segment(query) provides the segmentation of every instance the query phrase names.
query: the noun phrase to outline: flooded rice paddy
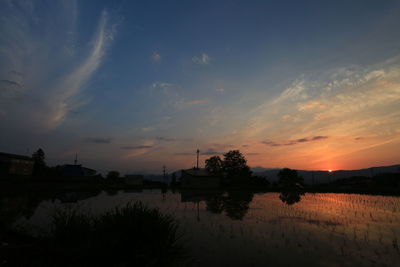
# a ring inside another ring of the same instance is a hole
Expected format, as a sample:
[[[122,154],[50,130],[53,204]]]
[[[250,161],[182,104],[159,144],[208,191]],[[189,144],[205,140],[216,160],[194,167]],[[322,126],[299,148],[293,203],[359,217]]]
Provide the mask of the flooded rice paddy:
[[[367,266],[398,266],[400,259],[400,197],[326,193],[300,194],[291,192],[281,193],[253,193],[241,191],[219,192],[190,191],[178,193],[167,192],[163,194],[158,190],[146,190],[142,192],[102,192],[98,194],[68,193],[55,198],[42,201],[27,215],[14,216],[16,225],[21,225],[35,231],[45,231],[52,214],[56,208],[68,206],[77,206],[85,212],[100,212],[131,201],[139,200],[151,207],[157,207],[165,213],[172,214],[179,222],[184,244],[191,256],[187,264],[193,266]],[[9,200],[3,200],[3,206]]]

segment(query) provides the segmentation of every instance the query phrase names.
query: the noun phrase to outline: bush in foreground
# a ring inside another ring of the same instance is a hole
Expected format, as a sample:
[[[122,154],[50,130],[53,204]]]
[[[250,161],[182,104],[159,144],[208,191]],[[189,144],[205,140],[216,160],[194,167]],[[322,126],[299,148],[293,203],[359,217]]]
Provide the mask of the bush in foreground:
[[[78,210],[69,208],[57,211],[54,215],[50,235],[46,237],[38,238],[36,243],[27,247],[23,247],[18,250],[10,251],[10,263],[16,260],[15,265],[44,266],[96,266],[100,265],[111,266],[171,266],[184,257],[183,249],[180,243],[180,237],[178,233],[178,223],[169,215],[164,215],[157,209],[151,209],[139,202],[133,202],[98,215],[90,215],[84,214]],[[25,253],[25,258],[12,257],[12,254],[20,254]]]

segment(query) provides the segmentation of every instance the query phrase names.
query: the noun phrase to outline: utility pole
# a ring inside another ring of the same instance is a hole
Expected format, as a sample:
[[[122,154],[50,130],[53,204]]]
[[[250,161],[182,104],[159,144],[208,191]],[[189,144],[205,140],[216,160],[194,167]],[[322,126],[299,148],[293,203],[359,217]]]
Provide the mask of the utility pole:
[[[199,169],[199,155],[200,151],[201,150],[197,149],[197,169]]]
[[[162,186],[161,190],[163,197],[163,201],[165,201],[166,197],[166,195],[165,195],[167,191],[166,175],[166,167],[167,166],[163,165],[163,176],[164,184]]]
[[[77,165],[78,160],[77,159],[77,154],[76,152],[74,163],[74,165]]]
[[[163,165],[163,177],[165,183],[166,181],[166,167],[167,166]]]

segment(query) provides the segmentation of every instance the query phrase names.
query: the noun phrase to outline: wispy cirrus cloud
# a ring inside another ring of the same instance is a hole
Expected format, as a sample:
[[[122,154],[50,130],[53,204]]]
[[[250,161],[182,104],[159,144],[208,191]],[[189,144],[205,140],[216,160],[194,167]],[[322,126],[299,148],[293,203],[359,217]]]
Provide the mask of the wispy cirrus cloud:
[[[192,152],[176,152],[174,153],[173,154],[173,155],[180,156],[191,156],[196,155]]]
[[[170,142],[174,142],[178,140],[175,138],[161,137],[162,136],[154,138],[159,141]]]
[[[210,58],[208,54],[206,53],[201,53],[201,55],[199,56],[195,56],[192,58],[192,62],[196,63],[194,64],[206,65],[210,63]]]
[[[2,33],[0,40],[0,76],[3,84],[7,83],[16,89],[0,99],[0,109],[13,124],[20,123],[20,127],[27,127],[41,131],[51,129],[61,124],[67,117],[69,112],[77,108],[88,100],[81,98],[81,94],[89,81],[102,63],[107,48],[112,40],[116,30],[116,24],[111,24],[107,10],[103,10],[91,40],[81,40],[90,44],[90,46],[77,46],[77,35],[72,33],[77,32],[77,22],[78,14],[76,1],[53,1],[48,4],[46,16],[40,10],[38,1],[16,1],[2,4],[0,29]]]
[[[155,138],[155,140],[165,142],[179,142],[188,141],[192,141],[192,139],[190,138],[172,138],[159,136]]]
[[[20,88],[21,88],[21,86],[18,82],[10,80],[5,79],[1,79],[3,80],[0,80],[0,84],[2,84],[8,86],[14,86]]]
[[[323,161],[327,162],[331,159],[338,163],[340,158],[363,150],[372,151],[380,146],[385,146],[389,143],[398,144],[400,140],[398,137],[400,121],[400,112],[398,108],[400,101],[400,57],[395,57],[384,62],[369,66],[350,66],[323,71],[308,76],[302,75],[275,97],[266,101],[254,109],[248,114],[249,124],[244,127],[236,138],[237,142],[244,140],[252,143],[250,151],[262,153],[266,149],[256,145],[257,140],[265,140],[261,143],[274,148],[274,158],[271,163],[277,166],[283,162],[288,162],[294,166],[318,164],[320,169]],[[307,136],[304,138],[293,139],[293,136]],[[260,159],[256,164],[263,164]]]
[[[158,98],[164,105],[178,109],[182,109],[187,108],[193,106],[204,104],[209,102],[209,99],[187,99],[185,96],[185,91],[179,85],[168,82],[162,81],[154,81],[150,86],[150,94],[154,97]]]
[[[124,146],[120,147],[121,149],[126,150],[134,150],[149,149],[154,147],[150,145],[138,145],[136,146]]]
[[[144,142],[143,144],[139,145],[133,145],[121,146],[120,149],[125,151],[127,151],[123,153],[122,157],[128,159],[135,158],[139,156],[143,155],[150,152],[151,150],[155,148],[155,146],[151,143],[153,142]]]
[[[262,143],[273,147],[282,146],[290,146],[308,142],[318,141],[321,140],[330,138],[327,136],[312,136],[314,137],[309,137],[301,138],[293,140],[286,141],[282,142],[278,142],[267,140],[260,142]]]
[[[89,143],[102,144],[108,144],[112,142],[112,138],[108,137],[87,137],[89,138],[85,138],[85,142]]]
[[[151,84],[150,89],[151,94],[155,94],[156,95],[161,92],[164,95],[170,97],[176,97],[177,93],[175,91],[174,84],[168,82],[162,81],[156,81]]]
[[[339,68],[319,74],[317,78],[309,78],[303,77],[296,80],[278,96],[260,105],[250,113],[250,124],[245,131],[253,136],[262,135],[267,131],[271,136],[271,129],[278,130],[284,129],[288,134],[294,135],[288,128],[298,131],[302,129],[303,133],[308,135],[317,129],[323,130],[328,133],[332,131],[336,132],[349,130],[350,128],[336,127],[337,123],[342,124],[351,121],[357,116],[359,123],[381,115],[383,108],[390,113],[395,113],[394,106],[400,99],[400,69],[396,63],[400,61],[400,58],[395,58],[389,61],[369,67],[352,66],[345,68]],[[355,126],[350,133],[355,135]],[[366,113],[373,113],[367,117]]]
[[[206,151],[199,153],[202,155],[221,155],[225,153],[226,152],[223,152],[217,151],[212,148],[207,149]]]
[[[87,82],[98,68],[102,61],[108,42],[112,40],[115,32],[115,28],[108,26],[108,14],[106,10],[104,10],[101,15],[96,35],[93,40],[93,47],[89,54],[86,58],[76,69],[66,76],[59,86],[58,93],[51,96],[53,103],[55,103],[54,110],[54,115],[50,122],[50,126],[55,126],[62,122],[71,107],[79,103],[74,99],[77,95],[84,87]]]
[[[212,148],[209,148],[205,151],[200,150],[200,155],[212,156],[213,155],[221,155],[225,153],[225,152],[216,151],[216,150]],[[179,156],[194,156],[197,154],[194,152],[177,152],[173,154]]]
[[[190,105],[197,105],[206,103],[209,101],[206,99],[196,99],[198,100],[194,100],[186,101],[185,104]]]
[[[152,61],[157,62],[161,60],[161,55],[156,51],[154,51],[151,57]]]
[[[16,76],[22,77],[24,75],[22,74],[24,73],[20,72],[14,70],[11,70],[10,73]]]

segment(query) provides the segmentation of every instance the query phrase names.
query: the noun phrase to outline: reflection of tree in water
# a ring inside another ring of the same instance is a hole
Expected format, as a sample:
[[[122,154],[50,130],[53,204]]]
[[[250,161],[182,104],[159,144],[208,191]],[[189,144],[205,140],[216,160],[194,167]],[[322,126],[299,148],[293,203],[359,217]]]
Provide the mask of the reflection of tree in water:
[[[48,197],[44,196],[43,197],[37,194],[35,195],[30,195],[20,195],[16,196],[14,195],[4,196],[0,198],[0,228],[4,230],[8,230],[18,219],[23,218],[28,219],[32,217],[36,209],[41,202]]]
[[[89,198],[98,195],[100,191],[86,192],[60,192],[56,193],[52,192],[42,192],[28,193],[24,191],[17,193],[7,193],[1,192],[2,194],[0,198],[0,231],[6,231],[10,230],[13,226],[15,222],[22,218],[29,220],[34,214],[39,205],[44,201],[48,200],[53,202],[57,200],[63,203],[75,202]]]
[[[254,194],[252,192],[244,191],[231,191],[233,192],[228,192],[228,197],[226,198],[225,205],[225,210],[227,214],[228,217],[235,220],[240,220],[244,217],[247,212],[249,208],[249,205],[252,200]]]
[[[223,211],[225,211],[227,216],[234,220],[239,220],[243,219],[249,208],[249,205],[252,200],[254,193],[247,191],[229,191],[226,196],[219,195],[210,197],[206,201],[206,209],[213,213],[219,214]]]
[[[93,190],[95,191],[89,191],[69,192],[62,192],[56,193],[53,197],[52,201],[58,200],[62,203],[76,203],[76,202],[88,199],[88,198],[97,196],[101,191],[99,191]]]
[[[209,198],[205,201],[206,203],[206,210],[216,214],[220,214],[224,209],[224,203],[223,198],[221,195],[217,195]]]
[[[118,190],[116,189],[108,188],[104,191],[106,192],[108,196],[114,196],[118,194]]]
[[[280,198],[282,202],[286,203],[287,205],[291,205],[295,203],[300,202],[302,194],[303,196],[304,194],[304,193],[297,191],[282,191],[279,197]]]

